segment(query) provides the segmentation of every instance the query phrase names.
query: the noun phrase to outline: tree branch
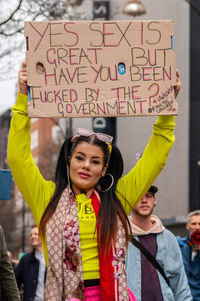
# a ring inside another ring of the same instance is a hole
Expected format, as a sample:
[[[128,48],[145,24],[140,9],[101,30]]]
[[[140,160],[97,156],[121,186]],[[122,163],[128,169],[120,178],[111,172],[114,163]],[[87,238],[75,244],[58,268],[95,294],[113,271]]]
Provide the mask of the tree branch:
[[[24,0],[20,0],[18,6],[17,7],[11,14],[7,19],[2,22],[0,22],[0,26],[4,25],[5,24],[11,20],[12,20],[12,18],[14,15],[20,8],[23,1]]]

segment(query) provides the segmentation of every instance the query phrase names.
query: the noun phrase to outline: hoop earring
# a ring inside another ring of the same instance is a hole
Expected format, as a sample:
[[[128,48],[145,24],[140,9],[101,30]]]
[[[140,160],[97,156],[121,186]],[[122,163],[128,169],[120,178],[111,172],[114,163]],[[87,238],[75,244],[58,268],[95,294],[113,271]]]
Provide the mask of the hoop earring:
[[[99,180],[99,184],[95,187],[101,192],[105,192],[109,191],[112,187],[114,183],[114,178],[112,174],[108,173],[106,175]],[[105,181],[105,183],[107,183],[106,178],[106,177],[110,177],[111,182],[109,186],[107,188],[103,189],[103,182],[102,184],[100,183]]]

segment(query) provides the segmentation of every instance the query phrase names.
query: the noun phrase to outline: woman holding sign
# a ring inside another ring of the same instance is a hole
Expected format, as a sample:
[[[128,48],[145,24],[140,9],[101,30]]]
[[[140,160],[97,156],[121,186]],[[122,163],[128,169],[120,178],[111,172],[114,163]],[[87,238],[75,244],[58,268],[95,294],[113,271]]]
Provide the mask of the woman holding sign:
[[[8,151],[8,159],[11,170],[18,187],[31,210],[42,235],[44,252],[48,268],[45,291],[45,300],[52,301],[70,300],[76,298],[80,300],[101,300],[105,301],[124,300],[134,300],[134,296],[127,288],[125,268],[126,247],[128,242],[129,226],[127,216],[131,210],[141,198],[155,180],[165,164],[170,150],[174,142],[174,116],[160,116],[154,126],[153,134],[140,160],[126,176],[122,177],[123,169],[123,159],[117,147],[112,145],[112,137],[101,133],[96,133],[86,129],[78,129],[73,137],[68,138],[64,143],[59,154],[55,177],[55,182],[45,180],[36,166],[31,154],[30,146],[31,142],[30,128],[31,122],[27,114],[27,95],[26,66],[24,63],[19,73],[19,92],[16,103],[13,107],[13,114],[9,136]],[[180,88],[180,82],[178,76],[175,88],[176,97]]]

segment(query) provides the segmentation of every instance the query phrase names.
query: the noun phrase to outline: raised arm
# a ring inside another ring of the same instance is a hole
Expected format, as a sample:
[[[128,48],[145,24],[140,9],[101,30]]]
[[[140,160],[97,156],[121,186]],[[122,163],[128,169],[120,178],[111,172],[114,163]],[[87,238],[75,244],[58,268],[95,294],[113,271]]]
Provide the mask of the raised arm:
[[[8,145],[8,161],[12,174],[17,185],[23,197],[29,206],[33,214],[35,220],[38,225],[47,202],[51,197],[53,193],[54,189],[54,183],[49,181],[45,181],[35,163],[31,153],[31,136],[30,132],[31,126],[31,121],[27,113],[27,100],[28,102],[27,89],[26,64],[24,63],[21,70],[20,69],[18,78],[19,86],[19,91],[16,102],[12,109],[13,115],[9,134]]]
[[[175,125],[173,116],[160,116],[157,121],[154,125],[153,134],[140,159],[130,172],[118,181],[117,188],[116,192],[122,203],[127,214],[129,214],[132,209],[142,197],[146,192],[164,167],[166,163],[168,156],[170,150],[175,140],[173,132]]]
[[[138,162],[129,173],[122,178],[118,181],[116,193],[121,201],[127,214],[129,214],[132,209],[142,197],[146,192],[155,180],[165,165],[171,148],[175,140],[174,134],[175,122],[175,116],[159,116],[153,127],[153,132],[152,136],[143,153],[141,158]],[[179,76],[177,71],[177,80],[175,88],[174,86],[175,96],[177,97],[181,85]]]

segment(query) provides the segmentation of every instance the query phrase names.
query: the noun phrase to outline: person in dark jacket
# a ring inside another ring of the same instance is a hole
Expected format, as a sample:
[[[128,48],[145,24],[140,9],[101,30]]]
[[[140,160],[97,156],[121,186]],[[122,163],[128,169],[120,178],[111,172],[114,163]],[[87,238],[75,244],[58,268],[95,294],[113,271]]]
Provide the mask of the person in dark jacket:
[[[23,284],[24,296],[24,301],[43,301],[44,297],[44,288],[46,272],[46,267],[42,247],[42,243],[40,238],[38,229],[35,224],[32,228],[30,238],[31,244],[33,248],[33,251],[24,255],[21,259],[15,270],[15,274],[17,282],[19,289]]]
[[[180,236],[177,237],[179,245],[180,246],[183,258],[183,261],[188,281],[191,291],[193,299],[193,301],[199,301],[200,299],[200,237],[200,210],[196,210],[194,211],[189,213],[187,219],[186,228],[188,231],[188,236],[183,238],[179,237]]]
[[[20,297],[15,278],[12,266],[11,265],[9,258],[7,254],[7,248],[5,239],[2,227],[0,225],[0,291],[0,300],[3,301],[20,301]]]

